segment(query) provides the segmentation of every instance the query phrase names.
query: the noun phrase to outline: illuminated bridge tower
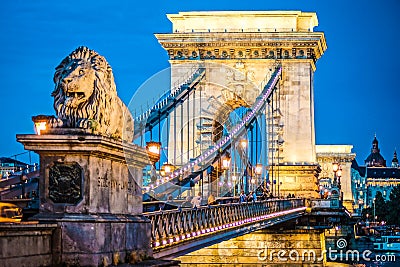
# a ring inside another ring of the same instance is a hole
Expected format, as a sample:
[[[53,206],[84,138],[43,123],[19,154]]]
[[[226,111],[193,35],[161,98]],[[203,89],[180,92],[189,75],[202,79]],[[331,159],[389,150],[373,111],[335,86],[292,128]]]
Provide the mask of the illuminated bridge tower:
[[[155,35],[170,57],[172,83],[176,83],[190,67],[200,63],[206,64],[206,77],[193,101],[197,103],[195,108],[183,106],[175,110],[177,119],[170,121],[169,147],[176,145],[169,152],[169,158],[175,157],[175,164],[180,165],[195,157],[199,152],[197,126],[202,123],[216,125],[215,121],[223,121],[227,117],[225,109],[234,109],[241,106],[249,107],[253,104],[261,90],[262,81],[270,75],[276,64],[282,64],[283,71],[277,92],[268,107],[265,118],[268,126],[262,128],[264,140],[268,140],[267,164],[271,180],[275,180],[273,187],[275,192],[285,196],[289,193],[307,197],[315,196],[317,176],[320,170],[316,159],[314,113],[314,93],[313,82],[316,63],[327,48],[324,33],[313,31],[318,22],[316,13],[296,11],[230,11],[226,12],[181,12],[167,15],[173,26],[173,33]],[[178,159],[176,153],[180,156],[182,151],[187,153]],[[214,106],[216,101],[222,104],[218,107]],[[221,65],[226,66],[225,71]]]

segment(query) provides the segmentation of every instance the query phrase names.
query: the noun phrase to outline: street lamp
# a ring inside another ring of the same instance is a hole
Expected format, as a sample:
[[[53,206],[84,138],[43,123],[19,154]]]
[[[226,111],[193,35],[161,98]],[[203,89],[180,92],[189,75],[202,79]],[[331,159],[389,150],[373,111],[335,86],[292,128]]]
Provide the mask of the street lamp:
[[[163,164],[160,171],[162,176],[168,177],[166,176],[168,176],[173,172],[175,168],[173,167],[175,166],[167,162]]]
[[[255,172],[257,175],[261,175],[262,173],[263,168],[262,164],[258,163],[259,164],[256,164],[255,168]]]
[[[251,182],[253,190],[254,190],[255,185],[256,181],[253,176],[251,179]]]
[[[146,142],[146,149],[151,162],[156,162],[160,159],[161,149],[161,144],[160,142],[152,141],[148,141],[150,142]]]
[[[341,171],[340,164],[335,162],[334,164],[333,162],[332,169],[334,173],[334,179],[333,184],[334,186],[338,186],[338,183],[337,178],[340,173],[341,176]]]
[[[373,207],[374,205],[373,212],[373,221],[375,224],[375,218],[376,220],[375,213],[375,206],[376,208],[375,202],[376,198],[374,198],[373,201]]]
[[[21,182],[21,190],[22,190],[21,192],[22,198],[25,198],[25,183],[27,182],[28,178],[25,174],[22,174],[20,178]]]
[[[247,139],[241,139],[240,142],[240,146],[244,149],[248,148],[247,147],[248,142]]]
[[[240,180],[241,178],[240,184],[242,190],[247,191],[248,187],[249,187],[248,182],[248,174],[246,173],[247,165],[247,164],[243,162],[243,165],[241,165],[243,168],[246,174],[242,176],[241,176]],[[247,156],[247,151],[248,141],[246,138],[242,138],[239,142],[240,147],[244,154],[244,158],[248,157]],[[240,192],[239,190],[238,188],[238,192]]]
[[[236,175],[233,175],[232,177],[233,191],[233,195],[235,198],[236,194],[236,182],[237,178]]]
[[[230,160],[231,160],[229,155],[225,155],[225,156],[222,160],[222,168],[225,170],[229,169],[230,165]]]
[[[146,149],[149,159],[150,160],[152,164],[151,177],[151,181],[154,182],[157,180],[156,173],[156,168],[155,164],[160,160],[161,154],[161,144],[160,142],[152,141],[148,141],[150,142],[146,142]]]
[[[257,180],[258,180],[258,184],[260,183],[259,180],[261,176],[263,169],[263,165],[261,163],[257,163],[259,164],[256,164],[255,168],[255,172]]]
[[[224,181],[223,185],[227,184],[229,183],[228,174],[228,169],[230,168],[230,164],[231,160],[230,155],[227,153],[222,159],[222,168],[224,171]],[[228,187],[224,187],[221,188],[221,193],[226,193],[222,191]]]
[[[41,131],[45,131],[47,128],[47,123],[49,119],[49,116],[43,115],[32,116],[32,120],[34,123],[35,130],[37,135],[40,135],[41,133]]]
[[[339,164],[339,169],[337,171],[338,183],[338,187],[340,191],[341,188],[341,179],[340,181],[342,174],[342,169],[340,165]]]
[[[171,173],[172,171],[172,165],[168,163],[164,165],[164,170],[167,175]]]

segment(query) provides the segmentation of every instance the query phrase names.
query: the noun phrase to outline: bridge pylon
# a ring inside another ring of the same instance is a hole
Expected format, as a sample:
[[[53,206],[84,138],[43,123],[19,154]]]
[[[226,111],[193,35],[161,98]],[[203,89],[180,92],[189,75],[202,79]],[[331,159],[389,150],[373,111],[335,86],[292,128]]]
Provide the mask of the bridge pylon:
[[[193,127],[185,127],[191,123],[199,125],[202,120],[214,121],[212,134],[221,126],[217,123],[228,107],[232,110],[238,107],[249,107],[254,103],[262,90],[262,83],[273,71],[278,63],[283,69],[277,89],[264,112],[263,118],[267,126],[261,129],[261,140],[268,142],[265,152],[260,154],[267,163],[268,177],[275,195],[285,196],[289,194],[304,197],[317,197],[317,179],[320,169],[316,159],[314,113],[314,88],[313,84],[316,62],[322,55],[327,47],[323,32],[314,32],[314,27],[318,26],[317,13],[296,11],[219,11],[215,12],[181,12],[167,15],[172,24],[172,33],[156,34],[157,39],[168,54],[171,67],[171,82],[175,83],[188,67],[200,62],[206,65],[206,78],[199,86],[199,94],[192,100],[197,103],[195,110],[191,107],[183,105],[180,109],[175,110],[178,119],[171,120],[169,140],[169,159],[174,158],[176,165],[182,165],[189,160],[196,157],[201,149],[196,144],[196,140],[201,139],[201,134]],[[220,107],[215,107],[216,100],[220,103]]]

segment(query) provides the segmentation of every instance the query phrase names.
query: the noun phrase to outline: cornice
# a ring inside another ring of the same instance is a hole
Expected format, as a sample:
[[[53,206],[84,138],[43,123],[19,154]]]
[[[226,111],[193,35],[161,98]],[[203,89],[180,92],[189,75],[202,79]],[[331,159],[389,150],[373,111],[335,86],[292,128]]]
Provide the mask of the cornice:
[[[327,48],[325,38],[323,32],[295,32],[273,33],[258,32],[252,33],[237,33],[221,32],[219,33],[212,32],[208,33],[179,33],[155,34],[160,43],[168,52],[170,59],[200,59],[217,59],[238,59],[261,58],[279,59],[300,58],[308,58],[319,59]]]
[[[316,155],[318,163],[325,162],[350,162],[355,159],[356,155],[355,153],[317,153]],[[325,159],[327,161],[322,161]]]

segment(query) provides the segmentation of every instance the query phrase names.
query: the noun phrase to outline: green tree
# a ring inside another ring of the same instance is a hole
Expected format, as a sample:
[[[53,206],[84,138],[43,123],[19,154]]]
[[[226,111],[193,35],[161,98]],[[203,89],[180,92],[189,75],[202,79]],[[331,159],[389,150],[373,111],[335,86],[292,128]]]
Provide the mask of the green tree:
[[[387,204],[388,209],[387,218],[387,224],[400,226],[400,185],[396,186],[398,187],[393,188],[390,194],[389,200]]]
[[[372,209],[369,207],[368,207],[362,210],[362,217],[364,221],[368,220],[366,219],[371,220],[372,216],[373,216],[372,213]]]

